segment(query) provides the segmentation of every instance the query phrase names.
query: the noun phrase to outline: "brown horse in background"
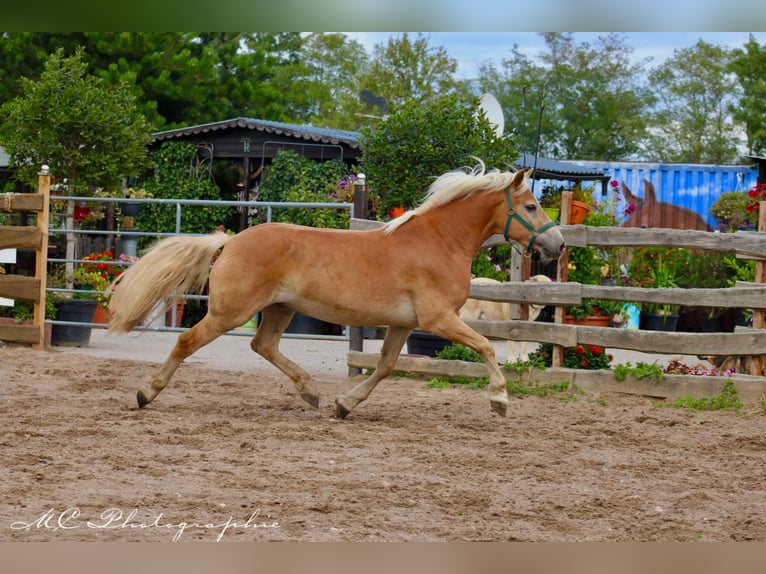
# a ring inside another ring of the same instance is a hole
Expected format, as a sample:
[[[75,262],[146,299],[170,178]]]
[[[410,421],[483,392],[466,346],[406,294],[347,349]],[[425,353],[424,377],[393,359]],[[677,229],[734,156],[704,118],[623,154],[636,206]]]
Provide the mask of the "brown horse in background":
[[[624,182],[622,182],[622,192],[626,200],[637,208],[622,225],[624,227],[689,229],[707,231],[712,231],[711,226],[697,213],[690,209],[665,202],[657,201],[654,187],[652,183],[644,179],[644,197],[642,198],[634,195]]]
[[[528,185],[529,172],[486,171],[481,163],[472,170],[447,172],[433,182],[423,204],[378,229],[362,231],[314,228],[272,223],[258,225],[231,236],[221,233],[199,236],[179,236],[161,240],[115,281],[109,308],[114,314],[109,327],[110,332],[127,332],[137,327],[158,303],[171,304],[174,298],[210,282],[207,316],[180,336],[164,364],[137,393],[138,405],[143,408],[161,392],[184,359],[228,331],[242,325],[261,310],[262,318],[250,347],[290,377],[303,400],[318,408],[318,390],[310,375],[278,350],[279,340],[296,312],[334,323],[356,326],[388,325],[378,365],[370,376],[336,400],[336,415],[342,418],[368,397],[379,381],[392,373],[402,348],[411,331],[417,327],[470,348],[482,356],[489,373],[490,407],[504,417],[508,400],[506,380],[497,363],[491,343],[460,320],[458,312],[469,296],[472,260],[486,238],[499,233],[523,246],[526,255],[538,250],[544,259],[558,258],[565,248],[564,238],[540,206]],[[209,262],[222,249],[211,269]]]

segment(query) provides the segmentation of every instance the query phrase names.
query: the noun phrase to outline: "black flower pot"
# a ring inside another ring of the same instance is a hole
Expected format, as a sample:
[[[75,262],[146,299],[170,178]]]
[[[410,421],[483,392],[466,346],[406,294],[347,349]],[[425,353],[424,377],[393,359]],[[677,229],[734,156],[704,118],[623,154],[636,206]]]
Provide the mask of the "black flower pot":
[[[303,314],[296,313],[285,331],[286,333],[303,334],[330,335],[342,335],[342,327],[339,325],[320,320]]]
[[[81,323],[92,323],[98,302],[94,299],[72,299],[63,301],[58,304],[55,317],[55,321],[63,321]],[[92,327],[79,325],[52,324],[51,345],[83,347],[89,345]]]
[[[123,216],[135,217],[139,214],[141,207],[141,203],[134,203],[120,202],[118,205],[121,212]]]
[[[639,319],[639,328],[644,330],[667,331],[675,332],[680,315],[676,314],[653,314],[641,312]]]
[[[452,344],[452,342],[439,336],[429,333],[415,330],[411,333],[407,341],[407,350],[408,354],[423,355],[431,357],[435,357],[439,351]]]

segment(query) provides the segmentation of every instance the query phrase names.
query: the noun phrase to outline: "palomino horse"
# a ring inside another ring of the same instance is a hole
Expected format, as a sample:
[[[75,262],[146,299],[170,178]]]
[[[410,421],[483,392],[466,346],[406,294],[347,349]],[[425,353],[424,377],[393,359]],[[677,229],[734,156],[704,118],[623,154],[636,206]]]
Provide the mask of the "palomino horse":
[[[230,329],[239,327],[261,310],[262,318],[250,347],[290,377],[304,401],[318,408],[318,391],[310,375],[280,352],[277,343],[296,312],[337,323],[357,326],[388,325],[378,365],[370,376],[336,400],[336,414],[342,418],[368,397],[378,382],[390,374],[410,332],[417,327],[474,349],[488,365],[490,408],[504,417],[508,402],[505,378],[495,360],[494,349],[487,339],[468,327],[457,315],[470,293],[471,261],[486,238],[499,232],[522,245],[528,254],[537,249],[544,258],[556,258],[566,248],[561,234],[542,209],[528,186],[528,172],[486,171],[482,162],[472,170],[447,172],[433,182],[423,203],[381,228],[362,231],[322,229],[270,223],[249,228],[232,237],[219,232],[205,236],[180,236],[160,240],[117,280],[109,306],[114,315],[108,330],[125,333],[138,325],[155,306],[210,282],[207,316],[180,336],[163,365],[137,393],[139,407],[144,407],[160,393],[183,360]],[[211,269],[210,261],[223,248]]]

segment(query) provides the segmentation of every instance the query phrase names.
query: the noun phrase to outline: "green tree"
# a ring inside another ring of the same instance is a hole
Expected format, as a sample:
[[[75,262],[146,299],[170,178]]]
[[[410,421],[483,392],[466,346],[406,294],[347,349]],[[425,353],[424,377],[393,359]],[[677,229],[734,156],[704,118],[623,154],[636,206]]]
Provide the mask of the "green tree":
[[[141,172],[147,162],[147,147],[151,139],[151,126],[138,110],[132,94],[122,85],[111,87],[89,74],[79,49],[72,57],[64,57],[62,49],[58,49],[47,61],[39,80],[22,79],[20,96],[3,105],[2,110],[5,120],[0,129],[0,143],[8,152],[12,166],[16,168],[19,179],[34,186],[40,166],[47,163],[55,177],[67,180],[69,194],[88,195],[90,185],[114,190],[119,186],[124,175]],[[67,259],[74,259],[74,236],[67,234]],[[69,203],[66,220],[68,229],[73,227],[73,204]],[[67,286],[72,286],[72,265],[67,264]]]
[[[533,153],[539,132],[541,154],[564,159],[607,160],[624,160],[633,157],[640,149],[640,144],[645,134],[645,118],[652,98],[641,82],[641,65],[629,62],[632,52],[623,35],[609,34],[599,37],[592,43],[575,43],[572,33],[545,33],[546,49],[541,56],[542,65],[535,65],[514,46],[510,58],[503,60],[499,71],[489,63],[482,66],[481,90],[494,93],[506,111],[506,129],[519,136],[525,151]]]
[[[23,78],[21,84],[22,94],[1,107],[5,119],[0,132],[0,141],[7,151],[20,179],[33,186],[41,164],[48,164],[57,178],[68,178],[69,190],[88,195],[88,186],[98,186],[107,189],[119,186],[123,175],[140,172],[147,163],[147,146],[151,140],[151,126],[138,110],[133,96],[125,86],[110,87],[88,73],[80,50],[70,57],[64,57],[63,50],[59,49],[48,60],[38,80]]]
[[[124,84],[130,87],[141,112],[157,127],[169,128],[214,121],[242,115],[281,121],[289,120],[294,101],[300,101],[303,95],[291,90],[291,72],[300,62],[299,52],[303,41],[298,33],[217,33],[159,32],[15,33],[0,33],[0,104],[19,95],[21,76],[38,77],[48,55],[61,48],[65,55],[72,55],[79,49],[90,74],[101,78],[110,85]]]
[[[419,33],[414,40],[405,32],[400,37],[391,37],[386,45],[378,44],[374,48],[370,66],[360,87],[371,91],[385,99],[388,111],[393,112],[412,100],[428,100],[443,94],[467,93],[465,83],[455,79],[457,68],[457,61],[449,56],[444,46],[430,46],[429,37]]]
[[[731,54],[731,69],[737,76],[742,93],[737,106],[733,106],[733,117],[743,125],[747,139],[747,148],[750,155],[762,156],[766,154],[766,97],[766,45],[761,46],[751,34],[743,49],[734,49]]]
[[[371,188],[379,195],[382,209],[386,212],[392,207],[402,206],[410,209],[421,201],[427,188],[434,178],[447,171],[475,165],[477,156],[483,160],[487,168],[507,169],[518,156],[518,151],[508,138],[496,138],[493,127],[484,115],[476,116],[478,102],[475,98],[468,102],[462,101],[455,95],[446,95],[426,101],[411,100],[374,128],[364,130],[362,163]]]
[[[355,130],[368,123],[359,114],[366,112],[365,107],[359,98],[361,82],[369,65],[369,58],[361,44],[339,33],[312,33],[305,38],[300,53],[300,64],[291,76],[292,92],[295,96],[291,104],[292,119],[316,125],[330,126],[334,128]],[[289,71],[284,67],[280,73]]]
[[[673,57],[652,71],[649,78],[658,99],[658,103],[651,120],[652,132],[648,139],[647,155],[650,160],[695,163],[707,163],[720,164],[731,163],[737,160],[738,131],[731,110],[738,98],[739,86],[729,67],[730,56],[726,49],[699,40],[694,47],[675,50]]]

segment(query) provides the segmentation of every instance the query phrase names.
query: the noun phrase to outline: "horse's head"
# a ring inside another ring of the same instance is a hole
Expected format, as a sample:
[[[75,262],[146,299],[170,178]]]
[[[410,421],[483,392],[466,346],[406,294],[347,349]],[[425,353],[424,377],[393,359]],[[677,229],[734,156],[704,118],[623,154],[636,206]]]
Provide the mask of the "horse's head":
[[[710,231],[711,227],[700,215],[690,209],[657,200],[654,185],[648,180],[644,180],[644,197],[642,198],[634,195],[623,181],[622,190],[625,198],[632,207],[629,217],[621,226],[625,227],[654,228],[665,228],[688,229]]]
[[[524,246],[525,255],[531,255],[534,250],[538,251],[544,259],[557,259],[566,247],[563,237],[553,221],[547,215],[535,197],[529,185],[529,176],[531,171],[518,170],[509,185],[504,189],[505,201],[502,217],[504,221],[503,234],[506,240],[512,240]]]

